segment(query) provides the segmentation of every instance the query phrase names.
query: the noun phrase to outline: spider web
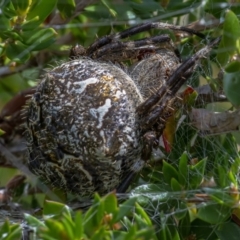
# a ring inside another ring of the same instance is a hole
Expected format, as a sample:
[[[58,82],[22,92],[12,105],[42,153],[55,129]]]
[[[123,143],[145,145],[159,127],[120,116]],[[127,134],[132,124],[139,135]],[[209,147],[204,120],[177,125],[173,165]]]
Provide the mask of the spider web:
[[[195,230],[194,239],[214,239],[214,232],[222,222],[222,218],[217,219],[207,232],[202,235],[201,231],[205,231],[204,224],[205,218],[193,220],[196,213],[206,208],[210,210],[219,207],[219,203],[210,198],[208,189],[225,194],[229,194],[229,190],[232,186],[230,182],[223,187],[221,178],[218,167],[222,166],[226,167],[226,174],[239,156],[239,144],[240,136],[238,132],[220,133],[216,135],[201,134],[199,130],[194,128],[191,120],[183,107],[179,112],[179,125],[174,137],[174,142],[170,153],[164,153],[164,144],[155,155],[155,163],[152,162],[147,166],[148,170],[142,170],[138,181],[130,193],[122,194],[119,195],[120,199],[136,197],[138,202],[142,205],[156,226],[157,231],[161,231],[166,225],[170,230],[177,225],[182,216],[188,212],[192,222],[195,221],[190,232]],[[162,166],[162,159],[168,162],[178,170],[179,160],[184,151],[187,156],[189,165],[194,165],[203,159],[207,159],[206,168],[203,174],[199,172],[201,174],[202,181],[196,189],[184,189],[184,191],[175,191],[165,185]],[[186,83],[191,86],[201,86],[208,83],[203,76],[212,76],[217,77],[214,69],[216,66],[209,65],[205,66],[200,65],[195,71],[192,78]],[[206,104],[204,100],[200,100],[199,104],[201,108],[205,108],[212,112],[220,112],[232,110],[232,105],[228,102],[222,102],[220,103],[214,102]],[[229,213],[230,215],[230,210],[223,209],[223,215]],[[234,189],[236,194],[240,193],[239,189]],[[226,222],[231,223],[230,217]],[[238,182],[239,177],[237,173],[236,178]],[[182,227],[189,227],[183,223]],[[156,181],[156,177],[162,179]],[[231,199],[229,203],[231,206]]]

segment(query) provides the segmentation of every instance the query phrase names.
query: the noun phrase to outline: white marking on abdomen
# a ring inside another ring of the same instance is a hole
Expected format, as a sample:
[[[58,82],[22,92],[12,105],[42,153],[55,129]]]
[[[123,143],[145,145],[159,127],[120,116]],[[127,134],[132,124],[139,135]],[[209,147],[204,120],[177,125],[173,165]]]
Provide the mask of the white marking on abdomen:
[[[106,115],[109,110],[109,109],[111,106],[111,101],[110,99],[106,99],[105,102],[105,104],[97,108],[92,108],[89,110],[91,115],[95,118],[98,119],[99,123],[98,122],[97,128],[101,128],[103,119],[105,115]]]
[[[88,79],[81,81],[79,81],[73,82],[73,85],[80,86],[80,88],[79,89],[73,88],[75,89],[71,90],[77,93],[80,94],[85,91],[86,87],[90,84],[94,84],[98,82],[99,80],[96,78],[88,78]]]

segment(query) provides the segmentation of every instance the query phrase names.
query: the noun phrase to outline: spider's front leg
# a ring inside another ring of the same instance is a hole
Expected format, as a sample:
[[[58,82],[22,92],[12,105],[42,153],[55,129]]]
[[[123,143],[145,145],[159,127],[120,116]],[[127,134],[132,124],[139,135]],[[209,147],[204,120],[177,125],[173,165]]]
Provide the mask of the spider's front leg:
[[[152,29],[162,29],[160,30],[166,29],[170,29],[176,31],[180,31],[185,32],[196,35],[201,38],[205,39],[205,35],[194,30],[186,27],[173,25],[171,24],[164,23],[158,22],[148,22],[134,26],[119,33],[106,36],[103,37],[99,39],[90,46],[87,50],[87,55],[90,56],[94,54],[97,50],[104,46],[115,42],[119,40],[119,39],[123,39],[137,34],[142,32],[151,30]]]
[[[141,126],[143,131],[148,131],[156,122],[160,120],[160,117],[165,121],[164,113],[175,95],[180,88],[192,74],[198,60],[205,57],[210,52],[213,47],[217,46],[221,39],[222,38],[218,38],[213,40],[210,44],[200,50],[195,54],[191,57],[183,62],[174,72],[169,78],[166,82],[166,84],[162,86],[153,94],[137,108],[137,111],[140,116],[142,116],[142,122]]]
[[[131,59],[140,59],[142,55],[148,53],[157,51],[162,43],[166,43],[171,48],[175,50],[171,38],[166,34],[158,36],[156,36],[142,39],[134,41],[127,41],[125,42],[117,41],[104,46],[95,51],[90,57],[93,59],[98,59],[108,61],[116,62],[120,62],[125,61]]]

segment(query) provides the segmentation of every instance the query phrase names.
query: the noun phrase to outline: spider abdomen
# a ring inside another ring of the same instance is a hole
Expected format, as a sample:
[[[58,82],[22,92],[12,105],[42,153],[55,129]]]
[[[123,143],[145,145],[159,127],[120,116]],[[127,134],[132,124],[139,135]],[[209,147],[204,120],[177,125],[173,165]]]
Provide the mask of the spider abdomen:
[[[142,98],[132,79],[121,69],[113,65],[84,58],[65,63],[48,72],[37,88],[36,92],[30,100],[27,115],[27,136],[29,156],[29,166],[32,171],[54,186],[84,196],[90,196],[96,191],[103,194],[115,189],[140,160],[141,150],[139,124],[135,115],[137,106],[142,102]]]

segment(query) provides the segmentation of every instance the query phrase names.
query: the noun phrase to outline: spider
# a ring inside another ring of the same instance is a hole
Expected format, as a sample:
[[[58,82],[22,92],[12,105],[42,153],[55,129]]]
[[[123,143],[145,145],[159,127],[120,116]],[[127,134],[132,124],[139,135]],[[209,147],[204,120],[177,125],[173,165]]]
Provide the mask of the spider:
[[[173,113],[172,109],[178,100],[175,96],[180,88],[192,74],[199,59],[203,58],[219,43],[220,38],[215,39],[188,59],[181,63],[179,56],[173,45],[169,36],[165,34],[133,41],[122,42],[120,40],[150,29],[169,29],[186,32],[205,39],[204,35],[188,28],[156,22],[148,22],[130,28],[119,33],[109,35],[99,39],[86,49],[79,47],[73,48],[70,53],[71,59],[47,72],[39,84],[28,104],[27,111],[26,132],[29,160],[29,168],[42,179],[56,187],[81,196],[91,196],[97,191],[101,196],[115,189],[120,193],[126,191],[133,177],[141,170],[145,163],[149,159],[154,148],[158,147],[158,140],[164,129],[166,121]],[[123,62],[127,60],[133,60],[130,66],[126,66]]]

